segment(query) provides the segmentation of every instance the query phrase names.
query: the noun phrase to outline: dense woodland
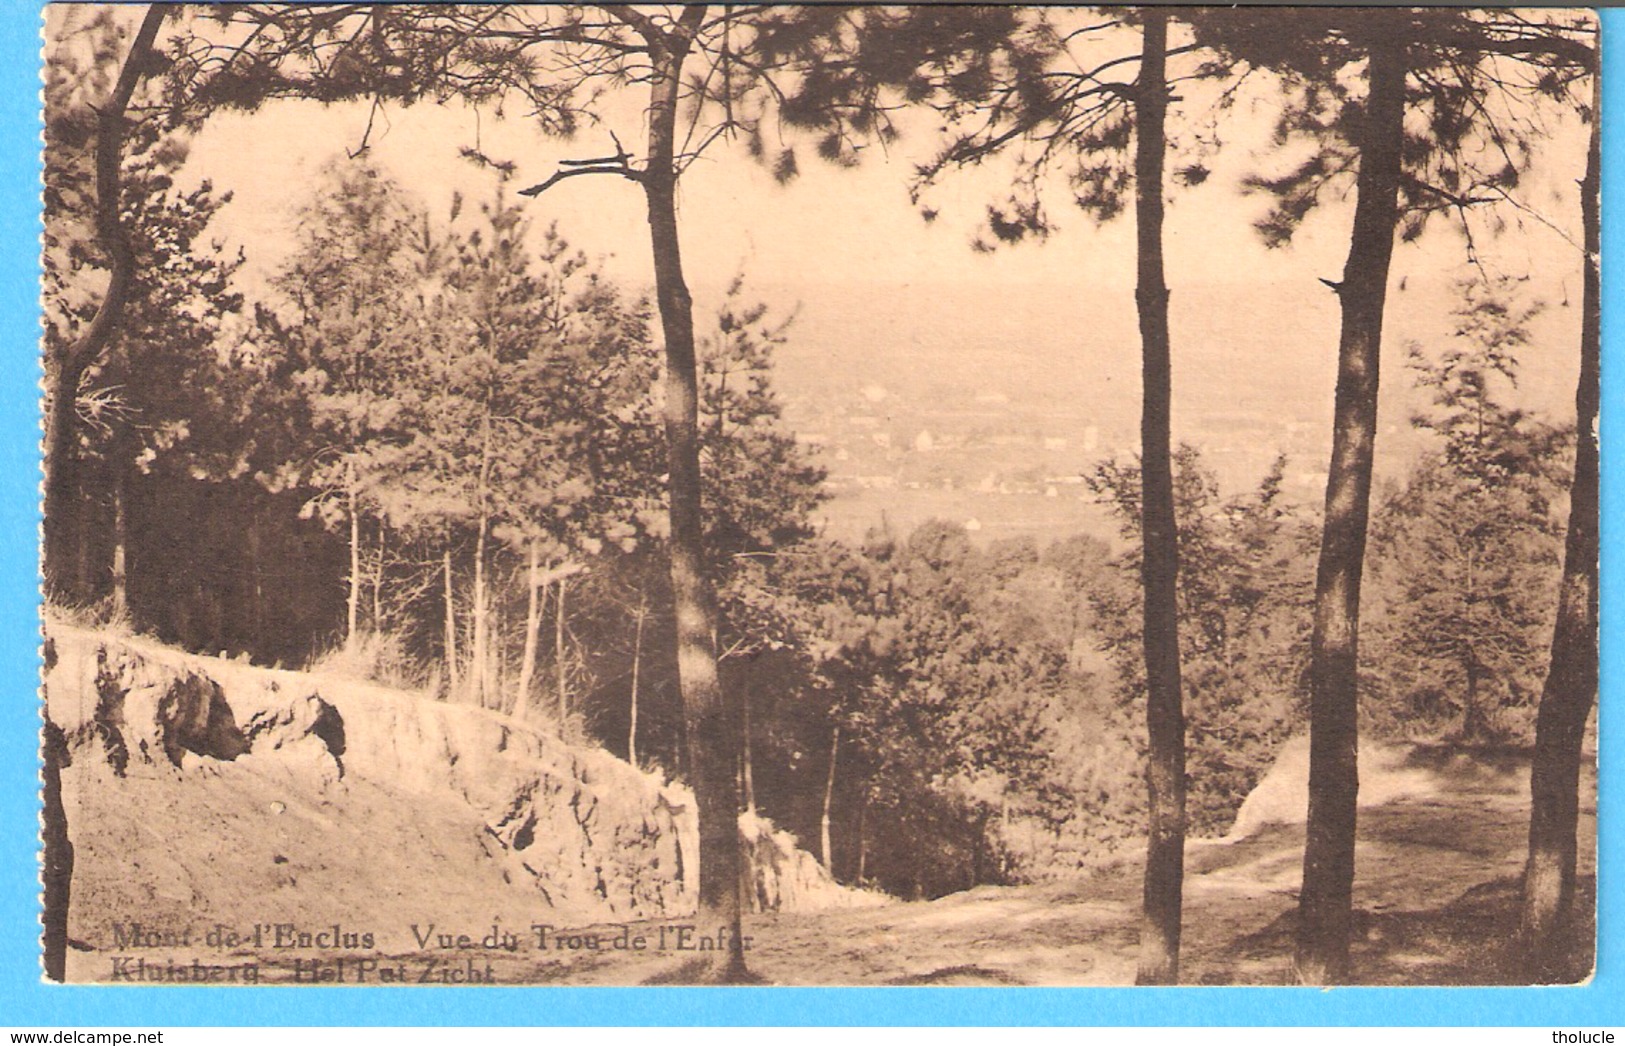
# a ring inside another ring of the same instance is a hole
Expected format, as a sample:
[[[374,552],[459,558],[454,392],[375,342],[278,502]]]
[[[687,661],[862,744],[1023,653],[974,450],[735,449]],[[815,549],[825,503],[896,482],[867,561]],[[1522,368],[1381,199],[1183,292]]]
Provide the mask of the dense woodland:
[[[48,421],[46,575],[58,611],[255,663],[322,667],[504,712],[706,787],[701,811],[756,809],[796,834],[838,878],[910,898],[1071,875],[1143,855],[1150,823],[1146,980],[1177,979],[1179,866],[1156,862],[1157,840],[1221,834],[1286,737],[1313,729],[1317,796],[1330,794],[1356,704],[1361,735],[1491,747],[1549,745],[1546,787],[1557,828],[1534,829],[1551,890],[1528,901],[1533,966],[1573,892],[1573,766],[1595,686],[1596,145],[1586,187],[1582,345],[1536,344],[1529,324],[1546,304],[1486,270],[1462,288],[1452,337],[1410,347],[1409,381],[1430,406],[1404,422],[1425,433],[1427,450],[1401,483],[1370,489],[1376,353],[1391,244],[1452,222],[1508,222],[1548,124],[1594,120],[1594,24],[1561,12],[1164,12],[991,9],[421,8],[221,5],[192,20],[87,9],[65,19],[48,49],[44,281]],[[773,353],[797,334],[788,303],[759,300],[744,272],[718,311],[691,316],[674,241],[663,243],[660,201],[694,157],[661,137],[662,118],[735,140],[789,181],[803,153],[849,165],[913,106],[941,123],[940,161],[914,173],[921,194],[995,155],[1016,157],[1024,177],[988,208],[982,250],[1049,233],[1050,206],[1137,222],[1147,414],[1142,453],[1075,464],[1121,530],[1051,542],[982,542],[947,521],[840,542],[816,530],[825,470],[783,423]],[[1167,438],[1168,307],[1157,242],[1162,194],[1207,174],[1194,160],[1165,184],[1163,141],[1180,119],[1176,83],[1234,91],[1247,76],[1278,96],[1281,141],[1309,159],[1250,188],[1274,201],[1259,235],[1282,243],[1325,196],[1358,196],[1340,346],[1304,346],[1341,359],[1333,468],[1324,510],[1283,494],[1284,459],[1244,490],[1223,489],[1198,449]],[[650,140],[565,169],[534,192],[565,193],[577,173],[627,178],[648,195],[659,286],[620,286],[570,243],[568,225],[536,227],[510,164],[467,150],[486,188],[436,213],[367,159],[337,150],[317,184],[297,186],[295,245],[268,286],[245,288],[221,227],[231,185],[182,190],[188,138],[214,113],[291,97],[423,104],[454,97],[531,113],[549,132],[572,133],[600,90],[651,93]],[[1581,354],[1580,426],[1517,407],[1519,363],[1540,353]],[[1339,980],[1335,883],[1327,915],[1299,940],[1305,980]],[[697,645],[715,671],[724,727],[709,726],[691,691]],[[792,136],[783,152],[762,144],[769,119]],[[1337,835],[1311,811],[1311,847]],[[691,443],[694,487],[677,450]]]

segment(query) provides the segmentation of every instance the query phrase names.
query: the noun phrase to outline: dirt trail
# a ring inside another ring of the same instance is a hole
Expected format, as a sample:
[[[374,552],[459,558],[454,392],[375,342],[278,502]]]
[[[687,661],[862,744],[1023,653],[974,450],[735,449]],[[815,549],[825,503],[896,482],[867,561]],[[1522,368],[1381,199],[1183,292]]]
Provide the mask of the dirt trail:
[[[70,926],[69,980],[144,984],[242,981],[330,984],[647,984],[689,980],[716,927],[690,927],[682,909],[586,909],[553,891],[575,888],[550,862],[555,851],[581,856],[603,877],[633,856],[614,834],[618,806],[660,814],[659,796],[682,797],[600,752],[568,750],[496,717],[332,680],[315,680],[140,647],[119,669],[136,683],[119,702],[109,697],[112,662],[85,636],[76,663],[65,645],[51,706],[60,719],[78,708],[77,761],[63,776],[77,858]],[[1522,753],[1363,745],[1354,975],[1370,984],[1506,983],[1513,975],[1501,956],[1514,924],[1527,821],[1527,756]],[[937,900],[749,916],[749,967],[762,982],[797,985],[1124,985],[1134,981],[1140,870],[1128,862],[1073,881],[968,891]],[[1287,984],[1303,838],[1301,818],[1304,766],[1291,745],[1252,795],[1231,839],[1194,841],[1188,848],[1182,980],[1195,984]],[[1582,803],[1582,927],[1576,933],[1575,978],[1590,970],[1595,844],[1595,800]],[[770,885],[831,903],[871,902],[810,881],[805,853],[781,847]],[[568,785],[556,795],[536,789],[536,766]],[[343,738],[322,727],[328,700],[343,716]],[[510,808],[534,812],[526,826],[503,835]],[[223,696],[235,710],[237,735],[216,706]],[[572,841],[581,833],[607,841],[584,851]],[[215,688],[187,681],[190,670],[206,673]],[[633,897],[610,880],[599,894]],[[1595,773],[1587,772],[1581,791],[1595,796]]]
[[[1138,868],[1127,864],[1077,881],[1008,888],[985,887],[928,902],[897,902],[880,908],[753,916],[747,922],[752,973],[767,983],[794,985],[1120,985],[1133,983],[1140,883]],[[1522,803],[1515,795],[1466,795],[1457,798],[1404,799],[1362,812],[1356,900],[1355,980],[1366,984],[1503,984],[1512,978],[1499,956],[1516,918],[1517,885],[1525,830]],[[489,970],[496,983],[643,984],[681,980],[695,953],[680,949],[675,920],[553,928],[544,950],[527,928],[532,923],[571,925],[537,906],[503,912],[447,911],[448,898],[469,896],[462,884],[435,897],[437,880],[471,873],[468,857],[443,844],[429,852],[399,833],[436,834],[432,809],[414,826],[373,819],[379,847],[399,845],[422,856],[384,878],[352,879],[348,869],[312,869],[304,880],[321,889],[291,893],[294,868],[282,872],[290,882],[265,893],[308,921],[339,919],[362,891],[377,891],[381,907],[401,913],[380,931],[380,948],[411,981],[433,972]],[[1194,842],[1188,852],[1183,981],[1196,984],[1289,984],[1293,920],[1303,840],[1302,826],[1270,826],[1243,840]],[[515,951],[465,953],[415,947],[406,923],[435,919],[442,925],[485,931],[496,920],[521,936]],[[170,949],[177,959],[236,962],[252,955],[267,964],[266,980],[293,980],[286,957],[274,949],[244,950],[229,961],[199,949]],[[1582,818],[1582,910],[1591,909],[1595,820],[1593,807]],[[83,972],[105,980],[106,955],[80,954]],[[492,906],[513,893],[489,883]],[[641,953],[624,945],[641,934],[649,944]],[[328,964],[345,953],[328,950],[315,956]],[[1576,956],[1577,970],[1589,970],[1589,952]],[[353,951],[350,978],[367,952]]]
[[[880,909],[754,917],[748,924],[751,972],[765,982],[790,985],[1014,985],[1099,986],[1132,984],[1136,957],[1140,869],[1128,864],[1077,881],[1010,888],[985,887],[928,902],[895,903]],[[1517,889],[1526,831],[1526,777],[1507,756],[1467,756],[1423,749],[1413,753],[1406,770],[1428,769],[1430,785],[1361,811],[1353,978],[1360,984],[1495,984],[1517,980],[1502,952],[1516,922]],[[1196,841],[1188,848],[1183,981],[1192,984],[1291,984],[1290,958],[1303,840],[1302,825],[1266,825],[1239,841]],[[515,963],[514,980],[527,983],[618,984],[660,983],[683,975],[682,959],[669,954],[582,948],[531,954]],[[1582,910],[1594,905],[1595,806],[1582,813]],[[1589,942],[1573,956],[1578,978],[1591,968]],[[649,924],[637,928],[653,939],[660,927]],[[1576,937],[1590,941],[1590,920]]]
[[[766,982],[793,985],[1013,985],[1102,986],[1134,983],[1139,895],[1139,868],[1126,866],[1075,882],[1008,888],[985,887],[925,903],[897,903],[881,909],[758,917],[749,922],[751,971]],[[1525,828],[1512,804],[1402,801],[1362,813],[1353,958],[1357,984],[1493,984],[1514,980],[1499,954],[1516,920],[1517,884]],[[1277,826],[1239,843],[1196,842],[1188,853],[1182,981],[1194,984],[1289,984],[1292,931],[1303,841],[1302,827]],[[529,982],[628,984],[672,976],[672,961],[615,952],[576,953],[523,965],[518,978]],[[1580,906],[1591,907],[1593,864],[1586,860]],[[1584,820],[1582,851],[1593,851],[1594,814]],[[1589,952],[1575,959],[1582,971],[1589,969]]]

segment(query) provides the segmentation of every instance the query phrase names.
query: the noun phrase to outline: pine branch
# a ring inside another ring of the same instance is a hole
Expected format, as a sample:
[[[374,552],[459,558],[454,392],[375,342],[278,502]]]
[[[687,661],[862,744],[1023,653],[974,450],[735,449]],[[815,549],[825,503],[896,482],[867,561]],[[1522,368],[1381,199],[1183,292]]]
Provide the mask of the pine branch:
[[[630,166],[631,155],[626,151],[612,131],[611,137],[616,149],[615,155],[578,160],[559,160],[560,169],[543,182],[518,191],[520,195],[535,198],[559,182],[574,177],[593,174],[617,175],[635,182],[642,182],[643,174]]]

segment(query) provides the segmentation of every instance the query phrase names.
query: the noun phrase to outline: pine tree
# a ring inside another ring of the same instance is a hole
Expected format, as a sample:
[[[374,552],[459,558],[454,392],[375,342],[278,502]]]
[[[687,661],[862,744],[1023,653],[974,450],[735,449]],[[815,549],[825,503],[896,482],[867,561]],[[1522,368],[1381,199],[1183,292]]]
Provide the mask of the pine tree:
[[[920,171],[915,196],[949,172],[1013,154],[1019,163],[1009,200],[987,207],[988,238],[977,239],[977,250],[1049,234],[1052,222],[1044,205],[1046,176],[1063,167],[1071,200],[1101,221],[1117,216],[1132,194],[1136,225],[1137,308],[1142,347],[1142,527],[1145,538],[1141,601],[1148,754],[1148,841],[1138,982],[1177,983],[1181,923],[1185,821],[1185,734],[1175,590],[1180,560],[1172,504],[1171,417],[1171,345],[1162,250],[1169,91],[1168,57],[1192,48],[1170,48],[1168,11],[1083,10],[1058,14],[1040,10],[922,7],[901,11],[866,11],[855,34],[839,24],[827,29],[837,52],[848,39],[851,56],[808,78],[800,95],[813,113],[827,97],[845,99],[864,115],[887,90],[940,114],[948,141]],[[825,151],[842,152],[845,140],[837,134]],[[874,131],[856,120],[847,135]]]
[[[1471,209],[1510,200],[1543,132],[1519,94],[1558,95],[1589,66],[1583,28],[1562,17],[1534,19],[1453,11],[1205,10],[1193,15],[1199,41],[1217,50],[1229,68],[1249,65],[1274,71],[1288,96],[1277,130],[1282,141],[1307,138],[1319,147],[1284,176],[1254,178],[1253,185],[1277,201],[1258,227],[1267,244],[1283,245],[1329,189],[1354,181],[1355,210],[1347,262],[1341,280],[1322,279],[1338,296],[1341,313],[1332,449],[1324,509],[1312,639],[1310,800],[1296,960],[1296,975],[1307,984],[1347,980],[1357,814],[1357,707],[1361,586],[1369,512],[1383,315],[1395,238],[1414,239],[1436,215],[1455,215],[1471,240]],[[1509,119],[1491,116],[1487,98],[1514,101]],[[1360,67],[1364,98],[1353,96],[1343,71]],[[1407,131],[1407,112],[1426,125],[1425,135]]]
[[[309,422],[307,442],[300,457],[285,464],[295,483],[316,490],[306,509],[327,524],[347,530],[348,564],[344,650],[355,654],[362,635],[363,537],[364,522],[378,517],[377,493],[391,457],[412,435],[401,410],[407,375],[416,350],[412,333],[399,322],[411,306],[413,214],[398,186],[369,165],[332,162],[322,171],[316,191],[297,219],[297,246],[274,280],[287,305],[288,319],[279,326],[292,383],[301,390]]]
[[[46,226],[42,255],[47,320],[45,341],[46,400],[44,566],[47,585],[70,597],[85,598],[87,585],[77,562],[86,554],[76,498],[81,495],[77,467],[81,389],[87,370],[101,360],[123,320],[123,310],[139,273],[122,212],[125,200],[124,165],[129,156],[156,148],[159,138],[151,122],[130,126],[129,109],[133,98],[159,61],[154,42],[168,9],[151,5],[126,49],[116,19],[106,11],[68,35],[48,66],[45,90]],[[96,269],[108,272],[104,289],[90,290]],[[82,60],[72,54],[73,43],[81,43],[91,54]]]
[[[1405,486],[1385,501],[1374,533],[1377,574],[1392,588],[1394,634],[1385,645],[1389,667],[1408,683],[1412,707],[1437,723],[1453,716],[1458,736],[1468,742],[1496,741],[1521,734],[1516,710],[1534,704],[1543,637],[1550,627],[1549,579],[1556,575],[1557,541],[1550,515],[1559,488],[1553,473],[1560,457],[1558,432],[1505,403],[1503,397],[1516,381],[1518,358],[1529,346],[1528,322],[1536,310],[1514,308],[1504,293],[1472,287],[1460,311],[1455,345],[1433,356],[1414,345],[1411,354],[1418,386],[1431,394],[1431,407],[1413,418],[1414,426],[1434,434],[1438,444],[1412,472]]]

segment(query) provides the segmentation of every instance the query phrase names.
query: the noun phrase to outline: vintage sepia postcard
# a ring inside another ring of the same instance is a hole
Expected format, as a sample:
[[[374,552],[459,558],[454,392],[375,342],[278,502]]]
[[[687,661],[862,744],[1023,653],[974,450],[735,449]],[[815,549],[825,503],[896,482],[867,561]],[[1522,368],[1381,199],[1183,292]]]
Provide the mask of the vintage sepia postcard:
[[[38,971],[47,982],[118,987],[1586,985],[1597,964],[1601,68],[1597,14],[1570,8],[53,3],[43,6],[42,474],[43,668]]]

